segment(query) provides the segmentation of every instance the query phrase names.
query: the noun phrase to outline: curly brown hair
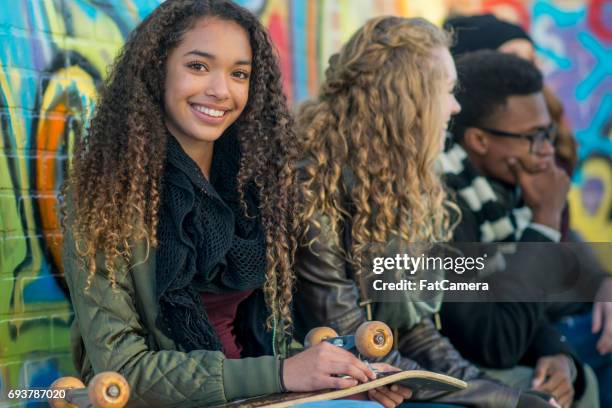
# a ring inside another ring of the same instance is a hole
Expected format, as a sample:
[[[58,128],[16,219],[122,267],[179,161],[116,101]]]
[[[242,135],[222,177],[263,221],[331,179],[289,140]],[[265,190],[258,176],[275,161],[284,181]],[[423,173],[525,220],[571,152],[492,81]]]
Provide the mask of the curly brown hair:
[[[356,32],[338,54],[332,55],[318,99],[304,104],[297,118],[297,131],[302,144],[300,150],[306,152],[301,187],[304,200],[301,217],[308,229],[317,223],[312,221],[319,214],[329,218],[332,235],[338,239],[340,227],[346,219],[351,229],[352,248],[346,248],[348,260],[356,264],[372,245],[385,245],[395,234],[408,243],[423,243],[449,239],[451,232],[449,208],[453,207],[448,200],[439,177],[434,172],[434,163],[441,150],[444,118],[441,109],[446,73],[434,54],[436,50],[448,48],[450,41],[448,34],[425,20],[419,18],[379,17],[370,20]]]
[[[104,265],[111,283],[116,284],[117,260],[131,260],[134,244],[142,241],[154,248],[158,244],[156,235],[161,184],[168,134],[164,122],[164,88],[168,55],[180,42],[183,36],[201,18],[212,17],[235,22],[248,32],[253,55],[252,72],[247,105],[237,121],[239,142],[242,153],[238,178],[239,193],[243,196],[245,186],[252,181],[257,186],[260,199],[261,218],[267,241],[267,268],[264,289],[267,305],[271,312],[268,324],[280,319],[286,331],[292,324],[290,309],[294,276],[291,269],[295,245],[295,205],[298,191],[292,157],[296,156],[295,137],[292,128],[293,123],[282,88],[277,56],[266,31],[254,15],[245,9],[225,0],[168,0],[155,9],[130,35],[105,82],[88,131],[75,150],[72,170],[63,188],[64,195],[70,198],[71,223],[66,223],[74,237],[77,252],[84,260],[90,286],[97,269],[95,259],[98,254],[104,254]],[[68,211],[63,207],[64,219]]]
[[[576,167],[577,161],[577,145],[576,140],[571,128],[568,124],[565,118],[564,106],[560,100],[548,86],[543,86],[543,92],[546,102],[547,108],[552,119],[556,126],[557,137],[555,140],[555,152],[558,159],[560,159],[565,170],[571,175]]]

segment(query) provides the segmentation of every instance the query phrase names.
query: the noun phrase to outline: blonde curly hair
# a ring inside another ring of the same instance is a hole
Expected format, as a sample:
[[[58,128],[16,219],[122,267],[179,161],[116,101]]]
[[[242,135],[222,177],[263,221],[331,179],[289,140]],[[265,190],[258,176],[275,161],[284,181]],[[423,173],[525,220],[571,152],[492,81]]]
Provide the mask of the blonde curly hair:
[[[346,255],[353,261],[373,245],[386,243],[395,236],[408,243],[422,243],[448,240],[452,232],[450,210],[453,206],[448,201],[440,179],[434,170],[434,163],[441,149],[444,122],[442,108],[446,73],[435,52],[449,47],[451,39],[449,34],[421,18],[379,17],[370,20],[354,34],[341,51],[330,58],[325,81],[316,100],[307,102],[301,107],[297,120],[297,130],[305,156],[300,188],[304,198],[300,219],[305,227],[304,237],[312,227],[322,227],[314,220],[321,215],[329,219],[332,235],[338,239],[338,229],[344,219],[349,221],[352,244]]]

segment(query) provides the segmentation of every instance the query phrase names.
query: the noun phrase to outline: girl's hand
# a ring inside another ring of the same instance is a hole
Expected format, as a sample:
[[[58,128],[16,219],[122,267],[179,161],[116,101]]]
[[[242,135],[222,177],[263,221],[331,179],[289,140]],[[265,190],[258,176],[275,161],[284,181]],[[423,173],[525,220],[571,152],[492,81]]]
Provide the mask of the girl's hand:
[[[368,396],[370,400],[376,401],[381,404],[386,408],[393,408],[399,405],[412,396],[412,391],[408,388],[395,384],[391,384],[391,385],[379,387],[368,391]],[[376,363],[371,365],[378,370],[383,372],[398,371],[402,371],[397,368],[385,363]]]
[[[317,345],[309,348],[298,354],[284,361],[283,372],[283,380],[286,390],[294,392],[314,391],[331,388],[336,389],[346,388],[377,378],[369,367],[348,351],[327,342],[322,342]],[[349,375],[353,378],[334,377],[334,375]]]

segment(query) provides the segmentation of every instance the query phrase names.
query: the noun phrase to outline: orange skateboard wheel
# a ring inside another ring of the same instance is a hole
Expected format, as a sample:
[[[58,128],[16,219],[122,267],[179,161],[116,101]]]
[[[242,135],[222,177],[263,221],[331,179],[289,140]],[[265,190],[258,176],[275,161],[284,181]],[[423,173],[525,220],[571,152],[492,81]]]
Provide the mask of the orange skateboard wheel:
[[[65,390],[76,389],[80,389],[85,388],[84,383],[79,379],[75,377],[61,377],[55,381],[50,385],[50,389],[52,390],[67,389]],[[77,408],[77,406],[68,402],[65,398],[50,398],[48,402],[51,408]]]
[[[121,408],[125,406],[129,400],[130,388],[124,377],[117,373],[113,372],[103,372],[96,375],[91,381],[88,387],[88,394],[90,402],[94,408]]]
[[[311,347],[316,345],[330,338],[338,337],[338,333],[333,329],[329,327],[318,327],[310,330],[306,335],[304,343],[305,347]]]
[[[360,354],[367,358],[377,358],[385,356],[390,352],[393,345],[393,335],[389,326],[382,322],[378,321],[370,321],[362,324],[360,326],[356,331],[355,338],[356,347]]]

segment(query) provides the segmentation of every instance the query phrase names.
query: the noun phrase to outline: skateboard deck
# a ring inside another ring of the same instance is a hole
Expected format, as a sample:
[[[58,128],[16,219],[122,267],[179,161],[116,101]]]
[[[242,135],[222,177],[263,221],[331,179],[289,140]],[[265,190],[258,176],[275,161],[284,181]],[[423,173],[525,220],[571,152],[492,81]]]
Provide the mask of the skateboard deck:
[[[255,408],[259,407],[274,408],[280,408],[291,407],[303,403],[346,398],[384,385],[398,384],[414,390],[426,389],[449,392],[467,388],[467,383],[450,376],[422,370],[411,370],[389,373],[378,373],[378,379],[345,389],[298,393],[290,393],[276,394],[235,401],[223,406],[227,408]]]

